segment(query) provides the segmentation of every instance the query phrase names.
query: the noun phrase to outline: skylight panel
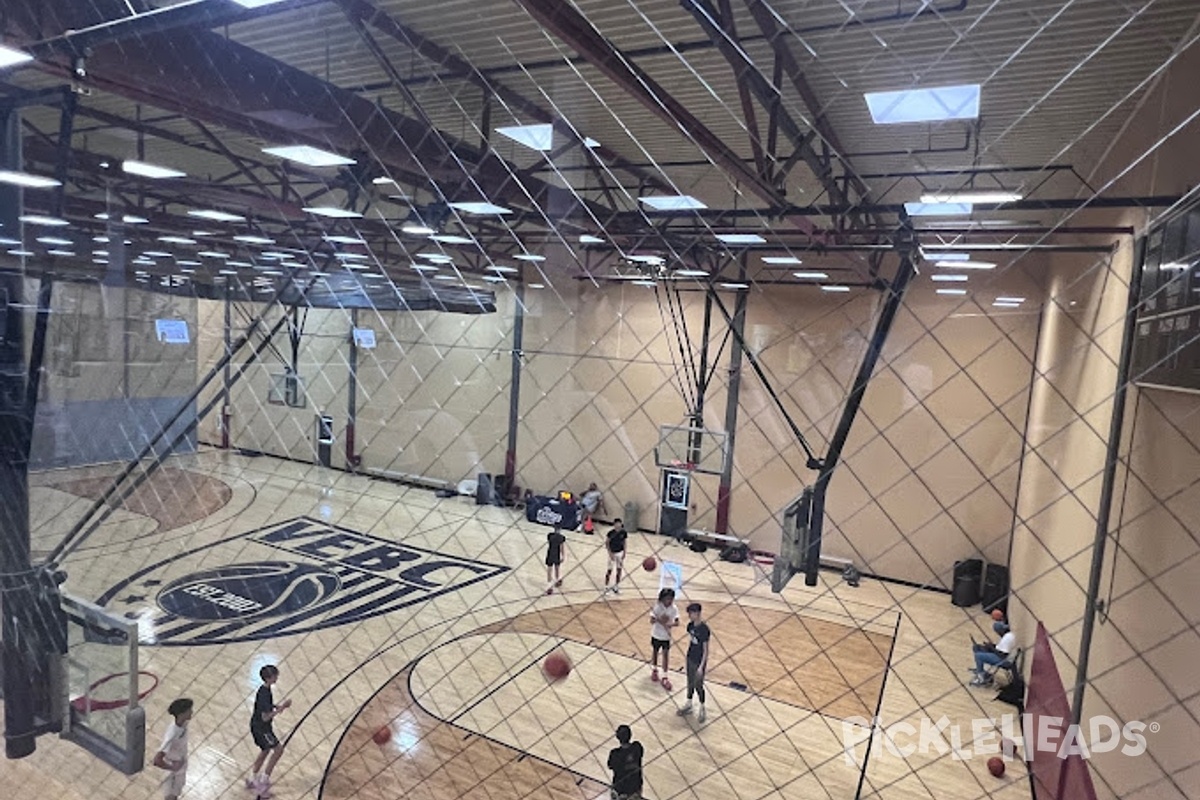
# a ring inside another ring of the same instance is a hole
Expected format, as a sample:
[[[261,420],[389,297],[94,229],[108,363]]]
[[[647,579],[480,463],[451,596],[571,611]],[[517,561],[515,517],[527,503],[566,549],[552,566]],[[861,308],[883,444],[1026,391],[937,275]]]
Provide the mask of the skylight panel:
[[[959,85],[880,92],[867,92],[864,96],[873,120],[877,124],[892,124],[970,119],[978,119],[980,106],[980,86],[976,84]]]
[[[553,146],[553,126],[549,124],[536,124],[532,125],[501,127],[496,129],[496,132],[528,148],[543,152],[551,150]]]
[[[283,159],[292,161],[313,167],[347,166],[355,164],[356,160],[318,148],[306,145],[264,147],[263,152]]]
[[[655,210],[664,211],[697,210],[707,208],[707,206],[696,198],[689,195],[674,195],[672,196],[652,196],[640,198],[641,202]]]

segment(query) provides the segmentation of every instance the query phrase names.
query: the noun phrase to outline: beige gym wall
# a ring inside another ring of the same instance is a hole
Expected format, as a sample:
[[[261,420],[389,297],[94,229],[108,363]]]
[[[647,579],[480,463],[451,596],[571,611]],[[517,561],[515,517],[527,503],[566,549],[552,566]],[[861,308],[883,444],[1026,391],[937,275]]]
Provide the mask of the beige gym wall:
[[[1091,646],[1083,711],[1085,730],[1097,716],[1162,725],[1159,734],[1147,734],[1148,751],[1139,757],[1093,752],[1090,764],[1100,798],[1175,800],[1200,796],[1200,767],[1196,766],[1195,743],[1200,737],[1197,662],[1200,657],[1200,602],[1196,590],[1200,549],[1200,395],[1134,388],[1129,392],[1100,590],[1106,609],[1099,616]],[[1132,256],[1132,243],[1126,240],[1111,261],[1056,258],[1044,326],[1026,455],[1019,500],[1020,521],[1014,543],[1012,565],[1015,594],[1010,610],[1022,646],[1031,644],[1036,619],[1045,623],[1070,697],[1075,679],[1110,414]],[[1200,178],[1194,155],[1200,128],[1192,118],[1200,108],[1194,77],[1200,70],[1200,47],[1194,46],[1169,69],[1155,90],[1119,109],[1130,123],[1117,141],[1085,142],[1083,151],[1107,154],[1091,183],[1118,195],[1185,194]],[[1150,218],[1147,213],[1128,213],[1108,220],[1144,229]]]

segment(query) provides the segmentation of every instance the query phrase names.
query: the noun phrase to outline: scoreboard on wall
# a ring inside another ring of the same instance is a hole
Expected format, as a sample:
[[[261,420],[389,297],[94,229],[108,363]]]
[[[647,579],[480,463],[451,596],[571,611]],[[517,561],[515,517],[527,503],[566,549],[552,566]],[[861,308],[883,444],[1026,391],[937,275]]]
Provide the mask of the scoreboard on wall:
[[[1200,392],[1200,204],[1151,229],[1143,241],[1141,250],[1143,265],[1130,377],[1136,384]]]

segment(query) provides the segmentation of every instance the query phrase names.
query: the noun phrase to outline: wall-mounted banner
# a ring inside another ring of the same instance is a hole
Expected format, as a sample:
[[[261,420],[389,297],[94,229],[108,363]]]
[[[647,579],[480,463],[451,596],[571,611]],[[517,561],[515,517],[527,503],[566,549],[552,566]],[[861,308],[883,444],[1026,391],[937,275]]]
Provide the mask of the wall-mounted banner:
[[[354,623],[411,606],[503,574],[507,567],[438,552],[300,517],[242,534],[178,555],[135,573],[101,595],[98,604],[139,620],[143,644],[200,645],[265,639]]]

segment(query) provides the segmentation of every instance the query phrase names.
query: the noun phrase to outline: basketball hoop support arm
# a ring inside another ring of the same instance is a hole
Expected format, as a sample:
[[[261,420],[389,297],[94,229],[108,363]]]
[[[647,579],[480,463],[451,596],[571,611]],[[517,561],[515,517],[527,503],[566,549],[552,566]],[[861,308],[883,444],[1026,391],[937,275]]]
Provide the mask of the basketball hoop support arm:
[[[916,238],[910,221],[905,214],[896,235],[895,248],[901,259],[895,276],[890,284],[884,283],[886,297],[833,436],[830,441],[826,456],[818,462],[819,474],[814,485],[811,518],[805,563],[805,585],[816,586],[819,567],[826,492],[834,470],[837,465],[870,380],[908,286],[916,272]]]

